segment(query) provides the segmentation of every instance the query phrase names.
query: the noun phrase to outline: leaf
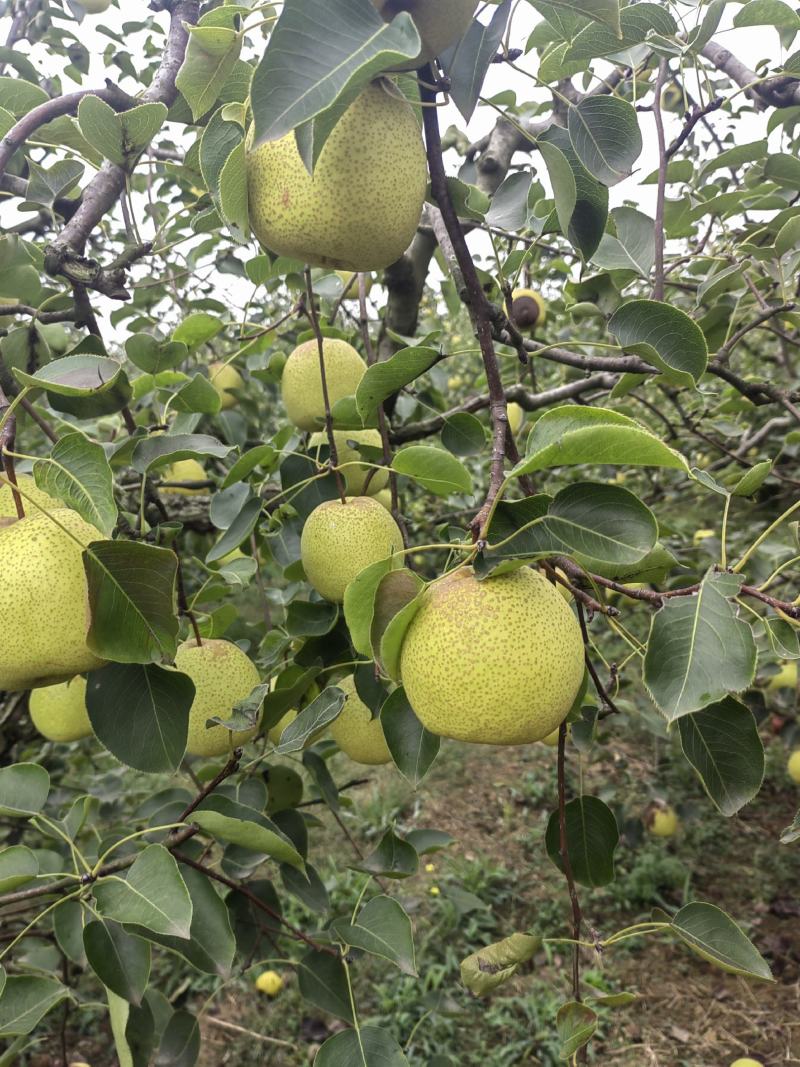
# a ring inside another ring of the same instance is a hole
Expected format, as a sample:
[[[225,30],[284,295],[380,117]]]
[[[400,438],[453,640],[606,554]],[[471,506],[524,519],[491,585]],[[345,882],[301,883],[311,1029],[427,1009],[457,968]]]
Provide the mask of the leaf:
[[[698,955],[728,972],[771,981],[772,977],[769,966],[738,925],[722,910],[709,903],[694,901],[681,908],[673,917],[670,924],[670,929]]]
[[[377,590],[371,633],[371,644],[377,660],[387,675],[395,681],[399,679],[399,664],[401,648],[407,628],[421,606],[425,588],[424,582],[413,572],[406,568],[389,573],[383,578]]]
[[[543,154],[553,187],[559,224],[564,235],[586,260],[590,259],[601,241],[607,221],[609,195],[607,187],[595,179],[583,165],[573,149],[568,132],[561,127],[551,126],[537,140],[537,147],[548,144],[554,151],[544,149]]]
[[[385,833],[376,847],[360,864],[353,865],[353,869],[377,876],[399,879],[406,878],[416,874],[419,866],[419,859],[415,849],[405,841],[397,836],[390,827]]]
[[[31,1033],[46,1014],[59,1003],[70,996],[69,990],[55,979],[26,976],[9,976],[6,980],[0,999],[0,1037],[7,1037]]]
[[[179,412],[214,415],[218,414],[221,408],[221,398],[207,377],[197,372],[173,394],[173,409]]]
[[[503,181],[492,198],[491,205],[486,215],[486,224],[500,229],[512,231],[526,228],[528,213],[528,202],[532,179],[529,173],[523,171],[508,175]]]
[[[348,981],[344,966],[340,958],[311,949],[297,964],[297,973],[299,990],[304,999],[311,1004],[352,1024],[353,1020],[352,1008],[348,992]]]
[[[211,563],[220,560],[230,552],[237,548],[250,537],[256,526],[261,515],[262,501],[259,497],[250,496],[218,541],[211,547],[206,556],[206,562]]]
[[[111,664],[88,675],[86,699],[90,721],[97,738],[120,761],[138,770],[152,773],[176,771],[184,755],[188,734],[189,711],[195,697],[195,685],[187,675],[152,664]]]
[[[642,150],[643,143],[635,110],[629,103],[615,96],[589,96],[569,108],[567,121],[570,140],[579,159],[590,174],[607,186],[614,185],[631,174],[635,162]]]
[[[91,620],[86,644],[100,658],[123,663],[146,663],[175,659],[179,626],[175,608],[177,557],[172,550],[138,542],[120,541],[93,542],[82,554],[87,577]]]
[[[345,591],[343,608],[346,622],[353,646],[360,655],[372,658],[372,646],[370,637],[377,591],[383,579],[392,569],[394,562],[390,559],[383,559],[365,568],[348,585]]]
[[[127,160],[138,155],[150,142],[163,125],[167,117],[168,109],[164,103],[156,101],[141,104],[118,114],[117,118],[122,129],[124,150]]]
[[[223,116],[223,108],[219,108],[208,122],[202,134],[199,152],[199,163],[203,180],[215,203],[219,206],[219,188],[221,175],[225,164],[235,149],[244,139],[244,132],[237,123],[227,121]]]
[[[502,0],[496,7],[488,24],[484,24],[474,18],[463,38],[446,51],[439,59],[450,84],[450,95],[467,123],[472,118],[487,72],[502,42],[512,5],[512,0]]]
[[[240,242],[245,242],[250,234],[248,194],[245,141],[240,141],[227,158],[219,177],[219,207],[222,215]]]
[[[223,445],[216,437],[200,434],[176,434],[149,437],[139,442],[134,449],[132,465],[140,473],[145,473],[182,460],[199,456],[209,456],[220,459],[225,458],[233,450],[233,446]]]
[[[315,1067],[408,1067],[409,1062],[402,1048],[388,1032],[371,1025],[361,1026],[358,1032],[352,1029],[343,1030],[326,1040],[315,1057],[314,1063]]]
[[[35,853],[25,846],[21,845],[13,845],[0,850],[0,893],[7,893],[26,883],[37,876],[39,872],[39,863]]]
[[[423,374],[441,359],[440,354],[436,349],[428,347],[411,347],[401,349],[387,360],[378,362],[369,367],[358,385],[356,392],[356,406],[363,420],[367,420],[382,403],[386,399]]]
[[[676,451],[665,444],[643,425],[628,417],[612,410],[588,406],[568,405],[548,410],[538,419],[528,437],[525,456],[511,473],[518,476],[553,467],[590,464],[665,467],[688,470],[686,460]]]
[[[149,979],[151,958],[149,943],[140,937],[129,933],[117,922],[111,921],[93,920],[86,925],[83,932],[83,942],[88,962],[101,982],[119,996],[131,1003],[140,1004]]]
[[[269,819],[256,810],[235,802],[224,796],[211,796],[205,800],[193,814],[192,819],[204,831],[219,840],[227,841],[294,867],[303,868],[303,859],[288,837]]]
[[[334,921],[331,925],[332,934],[345,945],[385,959],[397,966],[403,974],[417,976],[411,919],[397,901],[384,894],[371,899],[361,909],[353,925],[343,920]]]
[[[15,77],[5,76],[0,78],[0,97],[3,101],[3,108],[9,112],[16,118],[20,118],[49,99],[49,95],[42,87]]]
[[[522,964],[531,960],[542,946],[541,938],[526,934],[516,933],[508,937],[482,948],[466,957],[460,964],[460,974],[462,983],[474,996],[484,996],[503,984],[516,974]]]
[[[76,185],[83,173],[83,165],[75,160],[61,160],[46,168],[29,159],[28,168],[30,175],[25,196],[29,202],[37,204],[52,210],[57,199],[68,195]]]
[[[610,26],[591,24],[583,28],[575,37],[564,56],[566,62],[576,61],[582,63],[594,58],[618,54],[645,42],[650,34],[655,32],[668,37],[677,33],[677,24],[669,12],[655,3],[643,2],[624,8],[620,13],[621,38]]]
[[[31,763],[17,763],[0,769],[0,814],[11,816],[23,815],[27,816],[36,814],[43,808],[48,796],[50,787],[50,776],[43,766]]]
[[[155,1067],[194,1067],[199,1055],[201,1046],[201,1035],[197,1018],[188,1011],[181,1009],[175,1011],[170,1018],[163,1033],[155,1061]]]
[[[761,486],[770,474],[772,470],[772,461],[765,460],[756,464],[743,474],[741,478],[735,483],[731,490],[731,495],[739,497],[752,496]]]
[[[118,875],[108,875],[98,880],[92,889],[100,915],[120,922],[137,924],[155,932],[185,938],[189,938],[192,913],[192,902],[175,860],[164,846],[153,844],[146,847],[137,857],[124,878]]]
[[[681,309],[658,301],[643,299],[636,299],[621,305],[609,320],[608,329],[617,338],[624,349],[638,354],[664,372],[667,378],[675,384],[689,386],[696,385],[708,365],[708,350],[704,334],[698,325]]]
[[[278,454],[274,446],[270,444],[255,445],[240,456],[231,467],[221,486],[223,490],[243,480],[259,466],[270,469],[277,458]]]
[[[756,665],[756,647],[750,626],[740,618],[723,582],[724,576],[708,572],[697,594],[670,598],[653,618],[643,671],[644,682],[658,708],[670,722],[744,689],[753,681]]]
[[[764,750],[753,714],[749,708],[730,696],[721,701],[680,719],[678,724],[683,752],[696,771],[711,800],[723,815],[732,816],[754,797],[761,787],[765,768]]]
[[[51,362],[32,375],[18,369],[13,372],[21,384],[46,389],[49,401],[57,410],[83,417],[113,413],[125,406],[132,394],[129,382],[119,362],[105,356],[85,354],[65,356]]]
[[[800,17],[793,8],[782,0],[750,0],[734,17],[732,25],[736,28],[743,28],[764,25],[772,26],[778,29],[800,30]]]
[[[617,235],[604,234],[599,246],[593,257],[593,263],[597,266],[611,270],[633,270],[646,278],[650,276],[655,260],[655,228],[654,219],[630,207],[613,208],[611,213],[615,223]]]
[[[451,454],[441,449],[422,445],[412,445],[402,449],[394,455],[391,467],[398,473],[414,479],[435,495],[445,497],[453,493],[472,493],[472,478],[466,467]]]
[[[413,789],[417,789],[435,760],[440,748],[440,738],[426,729],[421,723],[411,707],[403,688],[399,687],[388,696],[381,708],[380,718],[385,738],[395,764],[400,772]]]
[[[196,26],[187,26],[189,37],[184,59],[176,78],[176,86],[188,103],[195,121],[207,113],[215,104],[229,75],[233,69],[241,51],[242,35],[230,26],[205,24],[208,16],[204,16]]]
[[[369,0],[298,0],[285,6],[262,58],[254,73],[251,90],[251,102],[254,119],[254,147],[280,138],[326,110],[346,92],[351,100],[358,90],[382,71],[417,56],[420,50],[420,38],[409,15],[403,11],[387,25]],[[317,157],[322,146],[314,146]],[[308,32],[310,26],[314,26],[314,34]]]
[[[572,1000],[561,1006],[557,1014],[556,1021],[560,1045],[559,1050],[559,1058],[567,1060],[574,1056],[576,1052],[590,1041],[596,1030],[598,1018],[593,1009],[586,1005]]]
[[[300,751],[304,748],[306,743],[315,737],[338,716],[344,704],[345,698],[344,692],[336,686],[329,686],[305,708],[296,717],[281,734],[280,743],[275,750],[277,754],[282,755]]]
[[[207,312],[191,312],[183,320],[174,330],[172,336],[172,342],[180,342],[186,345],[190,352],[209,342],[223,330],[224,324],[219,317],[212,315]]]
[[[780,840],[782,844],[790,844],[800,839],[800,812],[799,810],[791,825],[784,830],[781,835]]]
[[[106,158],[117,165],[124,166],[126,161],[123,143],[123,132],[116,113],[108,104],[92,93],[82,98],[78,107],[78,123],[82,134],[88,143]]]
[[[614,853],[620,838],[615,815],[603,801],[594,796],[582,795],[566,803],[566,844],[574,878],[580,884],[592,887],[597,887],[609,884],[614,881]],[[546,848],[550,858],[560,871],[564,870],[560,852],[560,837],[559,816],[556,810],[548,820],[545,838]]]
[[[549,17],[549,7],[570,14],[574,14],[608,25],[617,34],[621,34],[619,0],[545,0],[531,0],[532,5],[542,12],[545,18]]]
[[[48,456],[35,462],[33,472],[38,488],[55,498],[62,501],[108,538],[116,525],[118,516],[113,490],[113,476],[102,445],[91,441],[82,432],[70,432],[61,437],[53,446]]]
[[[441,433],[442,445],[455,455],[477,455],[482,451],[486,443],[486,430],[478,418],[467,412],[458,412],[453,415],[446,417]]]

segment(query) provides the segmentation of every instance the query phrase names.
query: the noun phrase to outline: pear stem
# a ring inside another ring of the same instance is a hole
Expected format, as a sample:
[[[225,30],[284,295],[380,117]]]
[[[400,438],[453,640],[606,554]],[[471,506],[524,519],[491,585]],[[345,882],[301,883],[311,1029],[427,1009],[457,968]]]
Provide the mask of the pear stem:
[[[307,265],[304,271],[307,301],[305,309],[315,335],[318,351],[321,381],[325,414],[325,423],[330,455],[330,464],[335,477],[340,498],[342,503],[346,502],[345,482],[338,468],[338,456],[333,429],[333,423],[328,391],[324,358],[324,343],[315,305],[310,269]]]

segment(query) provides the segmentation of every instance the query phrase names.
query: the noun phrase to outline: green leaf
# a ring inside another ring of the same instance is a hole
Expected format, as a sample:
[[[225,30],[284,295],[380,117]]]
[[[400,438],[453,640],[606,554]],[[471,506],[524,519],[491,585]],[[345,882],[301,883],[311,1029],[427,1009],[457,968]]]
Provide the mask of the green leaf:
[[[601,241],[607,221],[609,195],[607,187],[593,177],[580,161],[572,146],[568,132],[561,127],[551,126],[537,140],[537,146],[548,145],[557,150],[559,155],[545,148],[543,154],[554,191],[558,221],[564,235],[587,261],[591,258]]]
[[[799,810],[791,825],[786,828],[782,833],[780,838],[781,844],[790,844],[800,839],[800,812]]]
[[[172,342],[180,342],[186,345],[190,352],[209,342],[223,330],[224,324],[218,317],[205,312],[193,312],[188,314],[173,332],[172,337]]]
[[[223,490],[245,479],[259,466],[271,469],[278,455],[274,446],[270,444],[261,444],[251,448],[235,461],[221,485]]]
[[[468,412],[458,412],[445,419],[441,434],[442,445],[454,454],[463,456],[480,454],[486,444],[486,430],[480,420]]]
[[[276,753],[282,755],[300,751],[304,748],[306,743],[315,737],[338,716],[344,704],[345,696],[342,690],[335,686],[329,686],[305,708],[296,717],[281,734],[280,743],[276,748]]]
[[[245,142],[241,141],[230,153],[220,173],[219,180],[219,206],[222,216],[231,228],[234,235],[241,243],[245,242],[250,234],[248,193]]]
[[[88,675],[86,700],[90,721],[97,738],[117,759],[135,769],[152,773],[176,771],[184,755],[188,734],[189,711],[195,696],[195,685],[187,675],[152,664],[111,664]]]
[[[203,132],[200,144],[199,161],[202,177],[208,190],[215,202],[219,207],[219,188],[221,175],[226,162],[236,148],[244,139],[244,132],[238,124],[226,120],[223,116],[223,108],[219,108],[208,122]]]
[[[182,1009],[174,1012],[170,1018],[163,1033],[159,1046],[159,1050],[155,1061],[156,1067],[194,1067],[200,1053],[201,1043],[200,1029],[197,1018],[188,1011]]]
[[[435,495],[445,497],[453,493],[472,493],[472,477],[465,466],[451,454],[441,449],[422,445],[413,445],[402,449],[396,453],[392,461],[392,468],[398,473],[414,479]]]
[[[300,961],[297,966],[297,973],[299,990],[304,999],[321,1010],[332,1014],[352,1024],[354,1020],[348,990],[348,980],[341,958],[311,949]]]
[[[195,121],[207,113],[217,101],[228,77],[232,71],[241,51],[242,35],[230,26],[204,24],[209,16],[205,16],[197,26],[188,26],[189,38],[183,62],[176,79],[176,86],[188,103]]]
[[[173,395],[173,409],[179,412],[198,413],[212,415],[218,414],[221,408],[221,398],[207,377],[197,372],[179,389]]]
[[[69,990],[55,979],[26,976],[8,976],[0,998],[0,1038],[31,1033],[46,1014],[59,1003],[70,996]]]
[[[690,387],[696,384],[706,369],[708,361],[708,350],[704,334],[698,325],[683,311],[677,307],[653,300],[635,299],[620,306],[609,321],[608,328],[625,350],[636,353],[663,371],[667,378],[676,384]]]
[[[27,816],[37,814],[43,807],[48,797],[50,786],[50,776],[43,766],[31,763],[17,763],[0,769],[0,814],[11,816],[23,815]]]
[[[730,696],[721,701],[680,719],[678,724],[683,752],[696,771],[711,800],[723,815],[732,816],[754,797],[761,787],[765,768],[764,750],[753,714],[749,708]]]
[[[105,986],[130,1003],[140,1004],[149,979],[151,958],[150,947],[147,941],[126,931],[119,923],[112,921],[93,920],[86,925],[83,932],[83,941],[87,960],[97,976]]]
[[[380,719],[386,741],[397,768],[413,789],[417,789],[435,760],[440,748],[440,737],[425,729],[411,707],[403,688],[399,687],[391,693],[381,707]]]
[[[423,374],[439,361],[440,355],[436,349],[428,347],[410,347],[402,349],[387,360],[376,363],[369,367],[360,382],[356,391],[356,405],[359,413],[364,420],[368,419],[385,399],[397,392]]]
[[[531,960],[543,945],[540,937],[526,934],[516,933],[499,941],[483,947],[465,958],[460,965],[460,974],[462,983],[474,996],[484,996],[503,984],[516,974],[521,965]]]
[[[117,118],[122,130],[124,151],[127,160],[139,154],[150,142],[163,125],[167,117],[168,109],[165,104],[158,102],[144,103],[118,114]]]
[[[728,597],[738,592],[738,588],[728,589],[725,576],[708,572],[695,595],[670,598],[653,618],[643,671],[645,685],[660,710],[670,722],[701,709],[731,693],[739,692],[751,684],[756,668],[756,648],[751,627],[739,617],[735,606]]]
[[[351,100],[356,91],[382,71],[416,57],[420,50],[420,39],[410,16],[403,11],[387,25],[368,0],[299,0],[285,7],[253,76],[251,98],[254,121],[254,146],[280,138],[326,110],[346,93]],[[316,27],[314,35],[307,32],[310,26]]]
[[[16,118],[21,117],[49,99],[48,93],[41,87],[19,78],[5,76],[0,78],[0,97],[3,101],[3,108],[9,112]]]
[[[793,8],[782,0],[750,0],[734,15],[733,24],[735,28],[743,28],[764,25],[772,26],[777,29],[800,30],[800,17]]]
[[[237,548],[250,537],[256,526],[261,515],[262,501],[259,497],[250,496],[218,541],[211,548],[206,555],[206,562],[211,563],[220,560],[230,552]]]
[[[126,159],[123,144],[123,132],[116,113],[112,108],[97,96],[90,94],[82,98],[78,107],[78,123],[85,140],[106,158],[120,166],[124,166]]]
[[[579,1049],[588,1044],[596,1030],[598,1019],[597,1014],[589,1006],[572,1000],[561,1006],[557,1014],[556,1021],[559,1043],[559,1057],[564,1060],[572,1058]]]
[[[576,882],[593,888],[610,884],[614,879],[614,853],[619,841],[619,832],[614,814],[604,802],[596,797],[584,795],[575,798],[566,804],[566,835],[567,851]],[[564,870],[560,852],[560,837],[559,814],[555,810],[548,820],[545,838],[546,848],[550,858],[560,871]]]
[[[477,104],[486,74],[500,47],[512,6],[511,0],[500,0],[487,25],[474,18],[464,37],[449,48],[439,59],[449,82],[449,93],[464,119],[469,123]]]
[[[642,150],[642,139],[635,110],[629,103],[615,96],[587,96],[576,105],[570,107],[568,113],[568,132],[573,147],[582,164],[591,175],[607,186],[614,185],[630,175],[634,164]]]
[[[200,434],[175,434],[149,437],[139,442],[134,449],[132,462],[135,469],[140,473],[151,471],[171,464],[183,459],[205,456],[221,459],[226,457],[233,450],[233,446],[223,445],[216,437]]]
[[[56,199],[66,196],[76,185],[83,173],[83,165],[75,160],[60,160],[46,168],[36,163],[32,160],[28,160],[28,168],[30,176],[26,193],[26,200],[53,210]]]
[[[397,901],[385,895],[380,895],[371,899],[360,909],[354,925],[339,919],[330,924],[332,933],[342,944],[385,959],[397,966],[403,974],[417,976],[411,919]]]
[[[192,913],[192,902],[175,860],[164,846],[153,844],[146,847],[137,857],[125,876],[109,875],[98,880],[92,888],[100,915],[118,922],[137,924],[155,932],[185,938],[189,938]]]
[[[253,809],[222,796],[210,796],[193,814],[192,819],[204,831],[217,839],[227,841],[295,867],[303,868],[303,859],[291,842],[270,819]]]
[[[770,981],[772,977],[769,966],[738,925],[722,910],[709,903],[694,901],[681,908],[672,919],[670,929],[698,955],[728,972]]]
[[[392,569],[394,562],[390,559],[384,559],[372,564],[363,570],[350,582],[345,591],[343,608],[346,622],[353,646],[360,655],[372,658],[371,630],[375,607],[376,594],[383,579]]]
[[[770,474],[772,470],[772,461],[765,460],[756,464],[747,471],[742,476],[734,485],[731,490],[731,495],[739,497],[752,496],[761,486]]]
[[[82,904],[76,899],[68,899],[61,902],[53,912],[53,932],[59,948],[65,957],[83,969],[88,965],[83,945],[83,923],[84,909]]]
[[[568,405],[548,410],[538,419],[528,437],[525,456],[511,472],[517,476],[555,467],[592,464],[634,466],[653,466],[689,470],[686,460],[676,451],[665,444],[648,429],[633,419],[612,410],[588,406]]]
[[[22,845],[13,845],[0,850],[0,893],[9,892],[24,884],[37,876],[39,872],[39,863],[37,857],[30,849]]]
[[[388,1032],[371,1025],[361,1026],[358,1032],[352,1029],[343,1030],[326,1040],[317,1054],[314,1061],[315,1067],[409,1067],[409,1062],[402,1048]]]
[[[558,12],[564,11],[568,15],[575,15],[608,25],[617,34],[621,34],[621,30],[619,0],[545,0],[530,0],[534,7],[541,11],[545,18],[551,17],[548,9],[553,8]]]
[[[92,543],[82,554],[87,575],[91,621],[86,644],[100,658],[123,663],[148,663],[175,659],[179,626],[175,605],[177,558],[172,550],[133,541],[104,541]]]
[[[84,354],[66,356],[53,361],[32,375],[18,369],[13,372],[21,384],[46,389],[50,403],[59,410],[81,417],[108,414],[118,411],[127,403],[132,394],[130,385],[120,363],[105,356]]]
[[[370,638],[375,657],[390,678],[397,680],[399,675],[399,657],[406,630],[421,605],[425,586],[420,577],[406,567],[389,573],[381,581],[376,594]]]
[[[610,270],[634,270],[643,277],[648,278],[655,262],[655,223],[650,217],[630,207],[619,207],[612,210],[611,214],[614,220],[617,235],[604,234],[599,246],[593,257],[593,263],[597,266]]]
[[[353,865],[353,869],[377,876],[399,879],[406,878],[416,874],[419,866],[419,857],[413,846],[397,836],[390,827],[385,833],[376,847],[360,864]]]
[[[112,473],[103,448],[100,444],[90,441],[82,432],[65,433],[53,446],[48,456],[35,462],[33,472],[38,488],[66,504],[108,538],[117,524],[117,508],[114,498]]]
[[[655,3],[643,2],[624,8],[620,13],[621,38],[610,26],[591,24],[583,28],[574,39],[564,56],[565,62],[585,62],[591,59],[620,53],[645,42],[649,34],[653,32],[666,36],[676,35],[677,31],[676,22],[669,12]]]

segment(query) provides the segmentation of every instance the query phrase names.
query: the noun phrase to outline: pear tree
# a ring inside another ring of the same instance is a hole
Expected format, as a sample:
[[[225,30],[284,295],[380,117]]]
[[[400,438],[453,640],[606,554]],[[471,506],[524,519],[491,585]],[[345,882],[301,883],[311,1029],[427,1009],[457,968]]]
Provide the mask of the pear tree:
[[[221,0],[4,0],[0,5],[0,761],[0,1063],[77,1062],[76,1035],[94,1032],[123,1067],[208,1063],[211,1027],[299,1064],[311,1062],[299,1018],[323,1019],[317,1067],[448,1067],[473,1053],[437,1044],[437,1021],[456,1003],[464,1043],[477,1032],[503,1050],[483,1001],[523,996],[537,973],[553,975],[548,1025],[518,1054],[540,1063],[610,1063],[626,1008],[649,988],[648,953],[684,950],[690,965],[738,975],[742,1010],[775,975],[752,914],[728,914],[711,895],[647,900],[647,916],[615,929],[596,921],[597,891],[612,884],[622,850],[674,847],[693,820],[731,820],[768,787],[796,807],[800,752],[797,675],[800,652],[800,390],[800,17],[779,0],[685,4],[607,0]],[[446,967],[431,978],[419,902],[428,855],[457,847],[449,833],[409,815],[358,826],[353,798],[367,782],[423,799],[430,771],[471,752],[485,776],[520,749],[533,754],[549,817],[530,829],[528,863],[509,895],[546,873],[562,888],[556,929],[532,913],[521,927],[468,920],[476,897],[462,889]],[[620,739],[638,746],[645,805],[592,785],[612,766]],[[239,983],[261,995],[262,1033],[217,1017],[211,1008]],[[598,993],[596,972],[611,976],[633,940],[643,962],[637,988]],[[399,973],[404,993],[387,1016],[370,998],[376,975]],[[666,761],[695,784],[692,798],[666,794],[659,777]],[[779,1049],[721,1048],[719,1061],[756,1064]],[[800,837],[800,815],[773,841],[776,855],[791,857]],[[273,1008],[290,987],[303,1002],[296,1019]]]

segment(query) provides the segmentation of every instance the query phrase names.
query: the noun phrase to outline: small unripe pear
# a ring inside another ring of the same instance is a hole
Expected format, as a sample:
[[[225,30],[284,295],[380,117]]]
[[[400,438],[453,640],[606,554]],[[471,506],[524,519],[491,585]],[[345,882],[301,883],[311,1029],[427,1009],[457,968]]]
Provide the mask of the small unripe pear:
[[[297,149],[294,132],[249,151],[247,165],[251,225],[259,241],[271,251],[312,265],[366,272],[383,268],[400,258],[413,239],[420,218],[427,186],[427,166],[417,115],[396,87],[377,80],[363,90],[340,118],[323,147],[313,172],[310,176]]]
[[[780,669],[778,673],[770,677],[767,687],[768,690],[773,691],[784,689],[796,689],[798,681],[798,668],[797,661],[782,661],[780,665]]]
[[[341,750],[355,762],[368,765],[376,765],[388,763],[392,759],[379,717],[373,718],[371,709],[359,698],[352,675],[335,684],[345,692],[347,698],[342,711],[330,727],[331,736]]]
[[[336,602],[342,602],[347,585],[367,566],[389,557],[403,548],[402,535],[393,517],[373,497],[349,497],[344,504],[338,500],[324,502],[317,507],[306,520],[301,537],[301,558],[308,582],[326,599]]]
[[[175,462],[162,471],[163,481],[180,483],[199,482],[207,482],[207,474],[199,461],[193,458],[189,458]],[[160,491],[165,494],[188,495],[200,495],[207,494],[207,488],[175,485],[176,486],[164,486]]]
[[[520,429],[525,419],[525,411],[517,402],[512,402],[507,405],[507,416],[509,425],[512,435],[516,435]]]
[[[538,291],[531,289],[515,289],[512,294],[512,301],[509,317],[518,330],[533,332],[535,328],[542,326],[546,318],[546,303]]]
[[[671,837],[676,833],[679,825],[679,820],[677,814],[669,805],[661,807],[657,807],[652,810],[647,820],[647,826],[650,832],[653,836],[666,838]]]
[[[335,272],[342,283],[345,294],[344,299],[358,301],[360,298],[359,284],[356,272],[339,270]],[[368,296],[372,287],[373,279],[370,274],[366,274],[364,279],[365,285],[365,296]]]
[[[301,430],[311,431],[319,429],[325,419],[325,408],[317,340],[313,339],[296,347],[288,358],[284,367],[281,383],[283,401],[289,420]],[[328,397],[331,408],[342,398],[354,394],[367,369],[366,365],[356,349],[343,340],[328,338],[323,340],[323,356]]]
[[[78,675],[70,681],[32,690],[29,700],[29,711],[34,725],[40,734],[50,740],[58,742],[68,742],[91,736],[93,732],[86,707],[86,680]]]
[[[795,783],[800,783],[800,748],[791,753],[787,765],[787,770],[790,777]]]
[[[693,545],[697,546],[701,541],[715,537],[716,533],[713,529],[704,528],[696,530],[693,536]]]
[[[17,484],[26,495],[22,497],[23,510],[30,516],[38,514],[37,504],[48,511],[64,507],[62,503],[56,500],[38,488],[33,478],[27,475],[17,475]],[[17,517],[17,512],[14,501],[11,487],[5,483],[0,483],[0,518]]]
[[[234,365],[221,362],[214,362],[209,365],[209,379],[211,384],[220,397],[222,410],[227,410],[233,408],[239,403],[239,399],[231,390],[241,390],[245,385],[244,380]]]
[[[284,982],[281,976],[275,971],[270,970],[261,973],[257,978],[255,982],[256,989],[270,997],[274,997],[278,995],[284,986]]]
[[[584,678],[584,650],[580,628],[573,612],[544,575],[528,567],[479,581],[470,567],[462,567],[430,585],[406,632],[401,651],[400,671],[408,700],[425,728],[446,737],[489,744],[522,744],[538,741],[552,732],[567,717]]]
[[[477,6],[476,0],[372,0],[373,4],[388,23],[401,11],[406,11],[411,15],[421,38],[422,48],[418,57],[401,65],[398,69],[416,69],[440,55],[463,37],[472,22]]]
[[[190,677],[195,686],[196,692],[190,711],[187,750],[189,754],[201,756],[216,756],[225,754],[244,743],[256,734],[257,726],[247,730],[231,732],[221,725],[205,726],[212,716],[229,719],[235,704],[245,699],[260,682],[258,670],[245,653],[236,645],[228,641],[216,639],[207,639],[199,646],[194,639],[179,645],[175,658],[175,667]]]
[[[268,802],[266,810],[270,814],[296,807],[302,799],[304,789],[302,777],[293,768],[280,765],[269,767],[267,772]]]
[[[18,690],[52,685],[101,666],[102,662],[85,645],[89,622],[88,588],[82,557],[83,548],[91,542],[102,540],[104,536],[72,510],[57,507],[49,517],[41,512],[0,528],[0,617],[4,622],[0,651],[0,690]]]
[[[376,428],[362,430],[334,430],[334,437],[339,465],[343,465],[342,472],[345,481],[346,495],[357,496],[363,493],[366,479],[373,468],[367,462],[358,462],[361,458],[359,451],[349,445],[349,441],[380,448],[382,443],[380,432]],[[388,470],[382,468],[376,470],[370,479],[367,488],[368,495],[375,495],[385,487],[388,481]],[[321,431],[312,435],[309,440],[309,450],[318,454],[320,446],[326,446],[328,442],[327,432]]]

